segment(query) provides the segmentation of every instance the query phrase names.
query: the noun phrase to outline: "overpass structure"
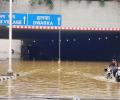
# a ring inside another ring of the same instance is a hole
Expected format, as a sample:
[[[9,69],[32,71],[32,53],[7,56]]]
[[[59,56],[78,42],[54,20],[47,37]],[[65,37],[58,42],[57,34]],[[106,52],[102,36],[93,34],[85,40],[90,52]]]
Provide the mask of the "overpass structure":
[[[30,0],[26,0],[23,2],[19,0],[16,0],[13,4],[13,12],[16,13],[40,14],[60,14],[62,17],[62,25],[60,26],[39,26],[41,25],[33,26],[27,26],[25,25],[21,26],[17,25],[13,26],[13,39],[20,39],[22,42],[22,50],[21,48],[22,53],[21,54],[23,59],[34,59],[38,60],[43,59],[53,59],[57,60],[59,56],[59,43],[60,41],[61,58],[63,60],[110,60],[115,57],[115,58],[120,59],[120,46],[117,44],[120,43],[120,11],[119,13],[120,5],[116,0],[109,0],[105,1],[105,5],[101,6],[97,0],[92,2],[88,4],[86,0],[81,0],[81,2],[76,2],[76,0],[72,0],[67,4],[62,0],[54,0],[54,7],[53,9],[49,9],[45,6],[44,5],[38,6],[30,6],[29,1]],[[0,32],[0,38],[8,38],[8,28],[3,29]],[[7,5],[0,11],[3,12],[7,12],[8,10]],[[59,39],[60,36],[60,40]]]
[[[119,59],[120,61],[120,46],[118,45],[120,42],[120,33],[119,28],[115,29],[102,29],[104,28],[98,29],[90,29],[85,28],[85,29],[77,27],[76,29],[71,27],[31,27],[23,26],[25,27],[16,26],[18,27],[13,26],[13,39],[19,39],[23,42],[21,46],[21,58],[25,60],[34,60],[32,59],[39,60],[58,60],[59,58],[59,31],[61,34],[61,49],[60,47],[61,53],[61,60],[110,60],[113,58]],[[8,28],[3,28],[1,32],[0,30],[0,38],[8,38]]]

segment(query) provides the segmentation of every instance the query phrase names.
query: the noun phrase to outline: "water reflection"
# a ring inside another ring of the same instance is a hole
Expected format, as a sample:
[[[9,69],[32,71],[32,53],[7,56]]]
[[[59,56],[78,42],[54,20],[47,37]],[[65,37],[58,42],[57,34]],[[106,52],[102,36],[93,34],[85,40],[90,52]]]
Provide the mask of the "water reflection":
[[[13,89],[12,84],[12,80],[11,79],[7,81],[8,83],[8,98],[11,98],[12,96],[12,87]]]
[[[20,74],[20,78],[19,76],[17,79],[6,81],[0,82],[0,96],[6,96],[10,97],[17,96],[32,96],[51,96],[49,97],[56,96],[68,96],[86,98],[113,98],[120,99],[120,95],[119,97],[120,91],[120,84],[114,81],[108,80],[104,77],[104,71],[103,73],[104,65],[108,63],[109,62],[87,62],[73,61],[69,62],[63,61],[59,64],[57,61],[32,61],[34,62],[28,61],[13,61],[13,69],[15,72]],[[3,62],[1,63],[0,64],[0,70],[6,70],[6,67],[2,67],[7,64]]]

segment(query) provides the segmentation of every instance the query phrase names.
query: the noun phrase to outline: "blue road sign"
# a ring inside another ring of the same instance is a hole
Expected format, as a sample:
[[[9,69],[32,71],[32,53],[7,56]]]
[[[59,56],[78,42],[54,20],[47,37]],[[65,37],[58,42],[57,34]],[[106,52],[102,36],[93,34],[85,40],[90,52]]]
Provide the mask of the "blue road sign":
[[[22,26],[27,25],[27,14],[23,14],[13,13],[12,16],[12,24],[15,25],[21,25]],[[0,13],[0,25],[3,25],[8,26],[9,24],[9,14],[7,13]]]
[[[12,22],[13,25],[24,26],[61,26],[61,22],[62,20],[61,15],[53,14],[25,14],[17,13],[13,13],[12,18],[13,19]],[[9,24],[9,13],[0,13],[0,25],[3,25],[8,26]]]
[[[33,26],[61,26],[61,16],[60,15],[50,14],[29,14],[28,17],[28,25]]]

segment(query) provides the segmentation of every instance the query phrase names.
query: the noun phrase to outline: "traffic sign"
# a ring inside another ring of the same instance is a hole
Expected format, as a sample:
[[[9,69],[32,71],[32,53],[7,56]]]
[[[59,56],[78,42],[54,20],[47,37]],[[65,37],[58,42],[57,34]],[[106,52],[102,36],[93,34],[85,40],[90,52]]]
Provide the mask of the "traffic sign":
[[[58,15],[53,14],[55,15],[51,14],[29,14],[28,17],[28,25],[33,26],[61,26],[61,17],[62,16]]]
[[[13,13],[12,16],[12,23],[13,25],[22,26],[61,26],[61,22],[62,20],[61,15],[55,14],[29,14],[17,13]],[[9,13],[0,13],[0,25],[8,26],[9,24]]]
[[[27,14],[25,14],[13,13],[12,16],[12,24],[15,25],[21,25],[22,26],[27,25]],[[3,25],[8,26],[9,24],[9,14],[7,13],[0,13],[0,25]]]

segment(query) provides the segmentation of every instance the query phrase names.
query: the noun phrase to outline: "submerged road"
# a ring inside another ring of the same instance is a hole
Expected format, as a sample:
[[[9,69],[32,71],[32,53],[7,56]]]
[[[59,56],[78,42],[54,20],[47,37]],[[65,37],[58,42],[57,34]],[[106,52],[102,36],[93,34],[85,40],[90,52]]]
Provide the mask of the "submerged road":
[[[105,77],[104,69],[104,65],[109,64],[109,62],[91,62],[71,61],[62,61],[60,65],[59,66],[57,61],[17,61],[13,60],[13,69],[16,73],[20,73],[20,77],[17,77],[16,79],[8,81],[4,81],[0,82],[0,97],[6,99],[4,98],[10,97],[14,100],[25,100],[74,100],[74,98],[75,97],[81,98],[80,100],[95,100],[99,99],[120,100],[120,83],[118,83],[113,80],[107,80]],[[0,66],[0,73],[2,74],[6,72],[7,70],[8,61],[1,61]],[[79,99],[75,99],[75,100],[79,100]],[[66,98],[67,96],[67,99],[63,99]],[[18,99],[15,98],[18,97]]]

